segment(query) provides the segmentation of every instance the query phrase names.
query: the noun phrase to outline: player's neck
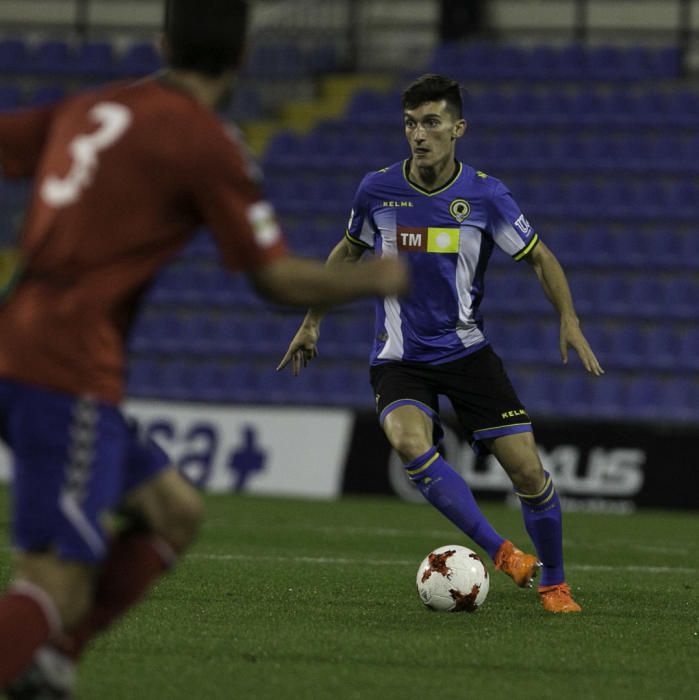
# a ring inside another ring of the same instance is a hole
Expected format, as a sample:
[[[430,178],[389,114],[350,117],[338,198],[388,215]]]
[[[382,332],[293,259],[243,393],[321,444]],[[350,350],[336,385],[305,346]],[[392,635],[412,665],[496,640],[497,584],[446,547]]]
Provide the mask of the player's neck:
[[[409,171],[409,179],[419,187],[428,191],[434,191],[446,185],[456,172],[458,165],[453,155],[443,161],[432,166],[422,167],[418,166],[413,159],[411,161]]]
[[[209,109],[215,109],[229,88],[230,79],[222,77],[208,77],[195,72],[176,69],[167,69],[158,76],[160,81],[188,95]]]

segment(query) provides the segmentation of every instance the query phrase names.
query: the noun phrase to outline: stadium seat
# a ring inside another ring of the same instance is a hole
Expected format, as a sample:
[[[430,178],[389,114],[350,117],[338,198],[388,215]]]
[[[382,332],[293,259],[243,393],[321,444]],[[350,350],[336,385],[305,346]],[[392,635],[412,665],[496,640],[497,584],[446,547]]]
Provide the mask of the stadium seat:
[[[609,374],[598,381],[592,381],[590,389],[590,396],[591,416],[598,418],[617,418],[621,416],[625,416],[634,415],[632,409],[626,404],[626,388],[624,382],[617,376]]]
[[[652,368],[656,370],[679,370],[684,359],[682,336],[670,324],[652,325],[644,334],[644,355],[641,368]]]
[[[53,76],[64,75],[69,72],[72,60],[72,51],[70,46],[67,42],[58,40],[50,40],[39,45],[31,52],[29,65],[31,72],[40,75],[49,75]]]
[[[608,352],[604,353],[604,364],[608,367],[618,367],[624,369],[642,369],[647,366],[647,359],[645,351],[646,335],[638,324],[630,323],[624,323],[609,330],[609,343]],[[595,352],[599,351],[595,345]]]
[[[691,422],[695,425],[699,420],[699,383],[691,378],[681,377],[664,379],[659,390],[661,395],[660,401],[663,408],[661,418],[666,421],[678,421]]]
[[[0,74],[16,74],[25,72],[27,68],[28,58],[28,52],[27,47],[24,41],[19,39],[5,39],[0,41]]]
[[[50,85],[45,85],[36,89],[32,95],[30,101],[31,106],[43,106],[52,104],[66,98],[67,92],[63,87]]]
[[[534,80],[540,80],[549,79],[556,69],[559,57],[557,51],[553,47],[546,45],[540,45],[534,47],[524,55],[525,66],[524,71],[525,75]]]
[[[136,356],[130,359],[126,392],[128,396],[143,397],[153,397],[157,395],[159,386],[156,361],[150,358],[146,357],[145,358]]]
[[[116,75],[124,77],[134,77],[146,75],[154,72],[161,67],[161,59],[153,43],[147,42],[133,44],[128,47],[124,54],[117,60],[114,70]]]
[[[78,46],[75,52],[72,63],[69,68],[70,72],[77,76],[84,78],[109,78],[115,73],[115,59],[113,47],[111,43],[104,41],[85,42]]]
[[[8,85],[4,86],[0,86],[0,111],[11,110],[18,108],[21,104],[22,100],[22,92],[19,87],[12,85],[13,86]]]

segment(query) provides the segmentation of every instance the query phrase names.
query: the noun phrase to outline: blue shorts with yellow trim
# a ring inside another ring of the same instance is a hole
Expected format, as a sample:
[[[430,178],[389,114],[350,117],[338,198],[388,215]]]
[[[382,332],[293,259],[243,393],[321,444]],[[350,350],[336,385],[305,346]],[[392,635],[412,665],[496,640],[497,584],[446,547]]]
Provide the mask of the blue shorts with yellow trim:
[[[171,463],[168,457],[152,440],[144,440],[116,407],[88,397],[77,396],[0,378],[0,436],[10,449],[13,457],[12,540],[17,549],[28,552],[53,552],[65,560],[96,564],[107,552],[107,535],[101,519],[109,511],[117,508],[127,493],[157,475]]]
[[[445,396],[450,402],[475,451],[479,453],[488,451],[482,441],[506,435],[532,431],[531,420],[519,399],[506,373],[501,360],[491,347],[487,346],[458,360],[440,364],[394,361],[371,366],[371,382],[376,399],[376,408],[382,426],[386,415],[400,406],[408,404],[416,406],[430,417],[434,424],[433,438],[436,445],[443,435],[439,413],[439,395]]]

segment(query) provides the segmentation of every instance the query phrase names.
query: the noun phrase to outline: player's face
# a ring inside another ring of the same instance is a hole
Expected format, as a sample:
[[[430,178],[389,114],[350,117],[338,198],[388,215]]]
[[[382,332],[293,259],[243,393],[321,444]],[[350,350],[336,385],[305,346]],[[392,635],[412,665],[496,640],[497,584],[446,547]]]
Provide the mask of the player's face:
[[[411,149],[414,164],[421,168],[434,168],[454,158],[455,140],[463,135],[466,124],[463,119],[456,118],[445,100],[426,102],[413,109],[404,110],[404,124],[406,137]]]

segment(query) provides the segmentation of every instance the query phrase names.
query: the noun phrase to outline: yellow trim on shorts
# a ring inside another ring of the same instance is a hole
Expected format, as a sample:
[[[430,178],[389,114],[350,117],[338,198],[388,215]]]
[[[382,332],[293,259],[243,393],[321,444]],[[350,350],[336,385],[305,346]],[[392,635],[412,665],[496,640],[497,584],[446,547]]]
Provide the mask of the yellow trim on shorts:
[[[500,428],[514,427],[517,426],[530,425],[532,424],[531,420],[526,422],[517,423],[511,424],[503,424],[486,428],[475,430],[474,429],[473,434],[480,432],[492,430]]]

